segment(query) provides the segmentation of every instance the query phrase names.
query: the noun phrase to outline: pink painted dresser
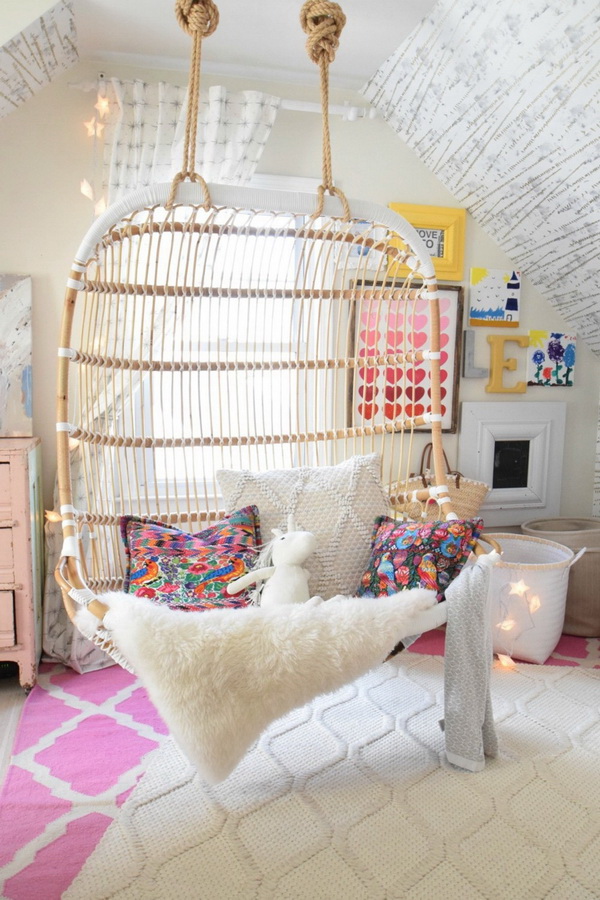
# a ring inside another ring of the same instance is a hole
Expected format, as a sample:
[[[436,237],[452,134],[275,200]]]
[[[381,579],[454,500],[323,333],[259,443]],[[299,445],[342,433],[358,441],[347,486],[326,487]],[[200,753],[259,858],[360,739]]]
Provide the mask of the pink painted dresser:
[[[0,438],[0,661],[12,661],[18,664],[20,684],[28,691],[36,683],[41,647],[41,624],[43,569],[43,518],[41,484],[41,447],[39,438]]]

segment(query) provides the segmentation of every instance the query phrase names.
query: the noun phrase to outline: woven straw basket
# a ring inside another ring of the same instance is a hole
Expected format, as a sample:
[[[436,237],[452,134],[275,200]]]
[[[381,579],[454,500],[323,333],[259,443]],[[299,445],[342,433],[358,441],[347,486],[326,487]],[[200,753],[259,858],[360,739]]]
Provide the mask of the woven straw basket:
[[[444,451],[444,460],[447,473],[446,482],[453,510],[460,519],[469,520],[476,516],[483,502],[489,491],[489,486],[482,482],[466,478],[459,471],[450,471],[448,460]],[[432,443],[425,445],[421,459],[420,472],[411,474],[405,490],[409,493],[430,487],[435,483],[431,469],[431,461]],[[433,501],[427,504],[424,517],[425,521],[434,521],[440,518],[440,511],[437,503]]]
[[[492,619],[494,652],[503,654],[533,663],[544,663],[556,646],[562,633],[570,568],[584,551],[576,555],[571,549],[555,542],[531,536],[515,534],[485,534],[500,543],[503,551],[502,558],[492,569],[490,607]]]

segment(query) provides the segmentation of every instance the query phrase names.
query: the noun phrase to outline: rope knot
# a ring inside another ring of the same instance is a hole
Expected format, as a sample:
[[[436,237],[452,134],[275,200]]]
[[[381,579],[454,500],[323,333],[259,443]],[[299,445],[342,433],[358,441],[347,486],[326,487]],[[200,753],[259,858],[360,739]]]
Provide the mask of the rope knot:
[[[300,15],[301,26],[308,36],[306,47],[310,59],[318,65],[324,60],[330,63],[334,60],[341,32],[346,22],[346,18],[339,4],[330,0],[307,0],[302,7]]]
[[[175,7],[176,18],[180,26],[188,35],[193,36],[196,32],[200,32],[201,37],[207,37],[215,31],[219,21],[219,12],[213,0],[176,0]]]

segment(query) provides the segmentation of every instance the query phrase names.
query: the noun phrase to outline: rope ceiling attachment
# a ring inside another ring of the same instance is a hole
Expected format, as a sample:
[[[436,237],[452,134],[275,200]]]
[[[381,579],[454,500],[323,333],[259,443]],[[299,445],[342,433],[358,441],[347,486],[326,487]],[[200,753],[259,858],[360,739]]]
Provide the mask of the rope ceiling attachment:
[[[302,7],[300,15],[301,26],[307,35],[306,47],[309,58],[320,68],[320,84],[322,127],[322,182],[318,189],[318,202],[314,215],[315,219],[322,214],[325,193],[338,197],[342,203],[344,220],[349,220],[351,216],[348,202],[343,192],[333,185],[330,131],[329,122],[329,65],[334,61],[342,29],[346,22],[346,18],[339,4],[325,0],[307,0]]]
[[[167,207],[171,208],[176,199],[177,186],[187,179],[199,183],[202,187],[205,208],[209,210],[211,203],[210,194],[206,182],[195,170],[196,161],[197,129],[200,95],[202,43],[203,39],[213,34],[219,23],[219,11],[213,0],[176,0],[175,12],[178,23],[185,33],[192,37],[192,47],[188,83],[188,91],[186,125],[184,143],[182,168],[174,177]]]

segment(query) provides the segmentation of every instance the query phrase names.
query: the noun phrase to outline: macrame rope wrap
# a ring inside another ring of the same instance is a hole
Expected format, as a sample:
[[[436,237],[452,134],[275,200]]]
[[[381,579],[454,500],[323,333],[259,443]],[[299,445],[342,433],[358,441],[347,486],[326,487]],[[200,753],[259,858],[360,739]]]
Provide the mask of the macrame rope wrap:
[[[212,0],[176,0],[175,13],[179,25],[189,36],[194,37],[196,33],[200,31],[201,37],[207,37],[215,31],[219,21],[219,14],[218,9]]]
[[[322,171],[323,182],[318,191],[317,209],[311,218],[316,218],[322,214],[325,193],[337,196],[342,203],[344,219],[349,220],[351,216],[347,199],[341,190],[333,186],[329,121],[329,64],[334,60],[336,51],[339,45],[339,37],[347,19],[338,3],[328,0],[307,0],[301,8],[300,19],[301,25],[308,37],[306,46],[309,58],[320,67],[323,134]]]
[[[346,22],[346,18],[339,4],[325,0],[307,0],[301,9],[300,18],[302,28],[308,36],[306,46],[309,57],[315,64],[320,65],[324,58],[329,63],[333,62],[339,43],[340,34]]]
[[[211,198],[205,180],[195,172],[195,164],[198,114],[199,108],[201,57],[202,39],[212,34],[219,23],[219,12],[213,0],[176,0],[175,9],[176,18],[181,28],[193,39],[188,86],[187,111],[182,170],[174,176],[169,197],[166,207],[171,208],[174,204],[178,185],[187,178],[201,184],[204,200],[204,206],[207,210],[211,204]]]

